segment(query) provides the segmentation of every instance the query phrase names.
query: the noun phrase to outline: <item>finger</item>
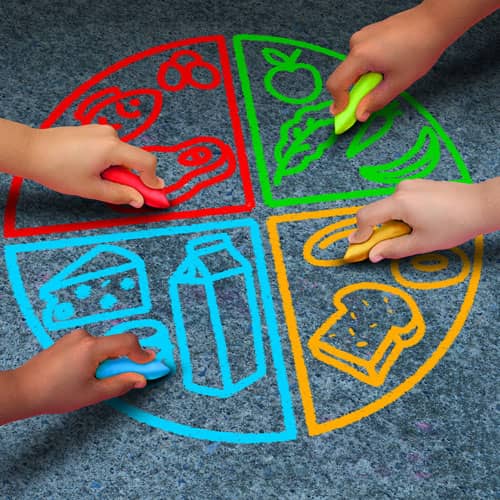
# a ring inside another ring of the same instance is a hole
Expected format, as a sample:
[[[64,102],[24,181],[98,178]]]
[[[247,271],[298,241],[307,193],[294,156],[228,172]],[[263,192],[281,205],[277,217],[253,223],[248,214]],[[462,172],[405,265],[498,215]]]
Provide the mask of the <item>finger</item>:
[[[413,232],[411,234],[383,241],[373,247],[368,255],[371,262],[376,263],[384,259],[398,259],[419,253],[424,253],[418,239]]]
[[[97,346],[95,350],[95,354],[99,362],[109,358],[114,358],[124,356],[126,356],[133,361],[140,363],[145,363],[151,361],[155,355],[154,351],[143,349],[140,345],[137,337],[131,333],[125,333],[121,334],[113,335],[103,337],[99,337]]]
[[[87,331],[82,328],[78,328],[63,336],[60,340],[69,343],[78,343],[83,339],[87,337],[91,337],[91,336]]]
[[[363,74],[367,72],[365,64],[358,58],[349,55],[329,77],[326,83],[326,88],[331,94],[334,101],[330,110],[333,114],[337,114],[344,110],[349,101],[349,91],[352,86],[359,78]]]
[[[350,234],[348,238],[350,243],[360,243],[366,241],[371,235],[373,231],[373,227],[393,219],[398,219],[395,215],[395,205],[394,200],[391,196],[365,206],[356,213],[357,225],[357,230]]]
[[[136,170],[139,174],[143,182],[149,187],[158,189],[164,187],[164,181],[160,178],[156,176],[156,171],[157,159],[155,155],[138,147],[122,142],[121,143],[114,153],[112,160],[113,164],[124,166],[130,169]]]
[[[92,198],[108,203],[117,205],[122,204],[127,204],[135,208],[141,208],[144,204],[144,199],[140,192],[129,186],[127,186],[114,182],[98,178],[93,186]]]
[[[402,92],[406,89],[406,86],[401,82],[393,78],[392,78],[390,74],[384,76],[384,80],[373,90],[361,100],[356,110],[356,117],[358,121],[364,122],[369,118],[372,113],[381,109],[398,96]]]
[[[126,373],[107,378],[97,381],[95,386],[99,393],[100,401],[121,396],[133,389],[138,389],[146,387],[147,381],[145,377],[136,373]]]

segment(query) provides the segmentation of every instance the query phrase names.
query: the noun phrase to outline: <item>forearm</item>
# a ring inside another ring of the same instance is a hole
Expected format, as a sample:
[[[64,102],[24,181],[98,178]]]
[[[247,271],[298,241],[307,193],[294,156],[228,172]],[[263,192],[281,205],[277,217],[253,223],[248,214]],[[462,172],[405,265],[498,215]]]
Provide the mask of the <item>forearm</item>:
[[[26,176],[29,170],[30,156],[30,143],[34,129],[28,126],[15,122],[0,118],[0,172],[8,173],[13,175]]]
[[[5,371],[0,371],[0,425],[1,425],[31,416],[27,407],[23,391],[19,381],[18,370],[7,370]]]
[[[500,177],[496,177],[478,184],[481,206],[481,212],[480,227],[478,233],[486,234],[491,232],[500,230]]]
[[[449,46],[471,27],[492,13],[500,7],[500,0],[423,0],[419,7],[434,23],[442,45],[445,48]]]

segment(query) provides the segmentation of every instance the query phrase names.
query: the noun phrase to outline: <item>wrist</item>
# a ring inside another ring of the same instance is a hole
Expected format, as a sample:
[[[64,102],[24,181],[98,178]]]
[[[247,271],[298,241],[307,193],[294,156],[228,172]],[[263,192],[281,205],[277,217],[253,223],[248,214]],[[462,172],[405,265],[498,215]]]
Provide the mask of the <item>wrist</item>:
[[[452,34],[449,28],[449,23],[446,17],[446,12],[442,12],[441,9],[437,8],[432,4],[428,4],[425,0],[408,11],[412,13],[412,19],[411,23],[416,31],[419,33],[418,44],[420,48],[425,48],[428,53],[432,53],[437,60],[452,42]]]
[[[31,150],[35,129],[26,125],[4,119],[0,119],[0,171],[13,175],[25,177],[30,168],[32,154]]]
[[[495,231],[500,230],[500,177],[496,177],[477,184],[478,197],[478,201],[480,205],[480,223],[479,221],[480,231],[477,233],[486,234]]]
[[[32,180],[36,180],[37,174],[37,169],[42,157],[43,151],[43,147],[39,147],[42,142],[43,144],[43,134],[44,130],[35,128],[31,128],[27,131],[25,131],[25,143],[27,148],[27,152],[24,163],[22,168],[22,172],[15,174]]]
[[[20,367],[16,369],[0,371],[0,425],[1,425],[35,415],[30,412],[29,398],[24,385]]]
[[[440,38],[444,50],[474,25],[492,13],[499,8],[498,0],[423,0],[417,7],[434,25],[435,34]]]

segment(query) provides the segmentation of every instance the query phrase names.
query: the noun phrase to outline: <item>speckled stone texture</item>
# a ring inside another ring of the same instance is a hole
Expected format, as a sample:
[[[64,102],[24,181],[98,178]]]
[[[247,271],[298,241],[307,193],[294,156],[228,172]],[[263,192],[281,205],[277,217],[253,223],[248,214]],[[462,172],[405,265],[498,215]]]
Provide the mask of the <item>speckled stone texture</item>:
[[[288,442],[256,445],[228,444],[190,439],[142,425],[104,404],[65,415],[37,417],[0,428],[0,499],[58,499],[81,498],[126,499],[192,498],[229,499],[259,498],[410,499],[498,499],[498,366],[500,234],[486,235],[482,275],[474,305],[459,336],[439,364],[407,394],[389,406],[359,422],[316,437],[307,435],[286,332],[282,339],[297,424],[297,439]],[[38,127],[56,105],[76,87],[101,70],[127,56],[159,44],[200,35],[223,34],[229,39],[242,33],[288,37],[347,53],[351,34],[363,26],[382,19],[417,2],[375,2],[367,0],[289,1],[206,2],[197,0],[133,2],[125,1],[1,0],[0,5],[0,116]],[[498,12],[469,31],[446,52],[429,74],[411,87],[410,93],[430,111],[457,146],[475,182],[499,175],[499,105],[500,71],[497,58],[500,41]],[[35,354],[40,348],[23,319],[12,293],[4,259],[0,269],[0,368],[17,367]],[[261,201],[248,127],[243,125],[257,202],[253,217],[262,223],[274,212]],[[439,328],[441,305],[428,298],[435,313],[426,326]],[[0,177],[0,205],[5,208],[10,178]],[[283,313],[275,299],[278,321],[284,323]],[[245,124],[244,102],[239,94],[240,113]],[[271,288],[277,290],[275,273],[270,270]],[[330,203],[331,207],[350,205],[351,201]],[[272,270],[272,258],[267,254],[267,267]],[[233,76],[237,81],[237,69],[232,60]],[[12,241],[1,240],[2,249]],[[355,200],[358,205],[372,200]],[[282,207],[273,213],[287,213]],[[30,238],[15,240],[24,244]],[[58,238],[54,234],[40,239]]]

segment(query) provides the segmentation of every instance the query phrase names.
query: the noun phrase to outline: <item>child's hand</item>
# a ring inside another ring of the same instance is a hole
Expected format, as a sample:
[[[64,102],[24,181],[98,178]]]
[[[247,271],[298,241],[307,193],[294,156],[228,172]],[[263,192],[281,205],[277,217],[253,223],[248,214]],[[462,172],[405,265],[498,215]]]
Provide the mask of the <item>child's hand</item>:
[[[114,204],[129,204],[137,208],[141,207],[144,202],[142,195],[133,188],[101,179],[101,173],[111,165],[121,165],[138,171],[144,183],[153,188],[163,188],[163,181],[156,176],[156,158],[153,154],[121,141],[112,127],[108,125],[86,125],[82,126],[41,129],[33,129],[28,142],[29,156],[28,166],[22,175],[61,193],[94,199]]]
[[[453,247],[463,243],[483,232],[495,229],[492,217],[488,216],[484,205],[486,188],[488,183],[493,187],[491,180],[481,184],[464,184],[452,182],[417,179],[401,182],[393,195],[366,206],[359,210],[357,214],[358,229],[349,236],[349,243],[361,243],[370,237],[374,226],[390,220],[402,220],[412,228],[412,232],[407,235],[378,243],[370,252],[369,257],[372,262],[378,262],[385,258],[394,259]]]
[[[349,88],[366,72],[377,72],[383,74],[384,80],[359,103],[356,114],[357,121],[366,121],[372,113],[382,108],[423,75],[433,66],[447,45],[441,37],[439,28],[423,4],[397,14],[382,21],[366,26],[351,37],[349,55],[329,77],[326,86],[335,100],[330,111],[336,115],[346,107],[349,99]]]
[[[156,353],[141,348],[135,335],[130,333],[100,337],[93,337],[81,328],[64,336],[53,345],[35,356],[22,366],[12,372],[17,389],[17,404],[23,407],[23,415],[18,415],[16,419],[43,414],[65,413],[122,395],[134,388],[143,388],[146,384],[146,380],[142,375],[135,373],[127,373],[99,380],[95,376],[98,365],[106,359],[114,357],[127,356],[133,361],[141,363],[152,361]]]

